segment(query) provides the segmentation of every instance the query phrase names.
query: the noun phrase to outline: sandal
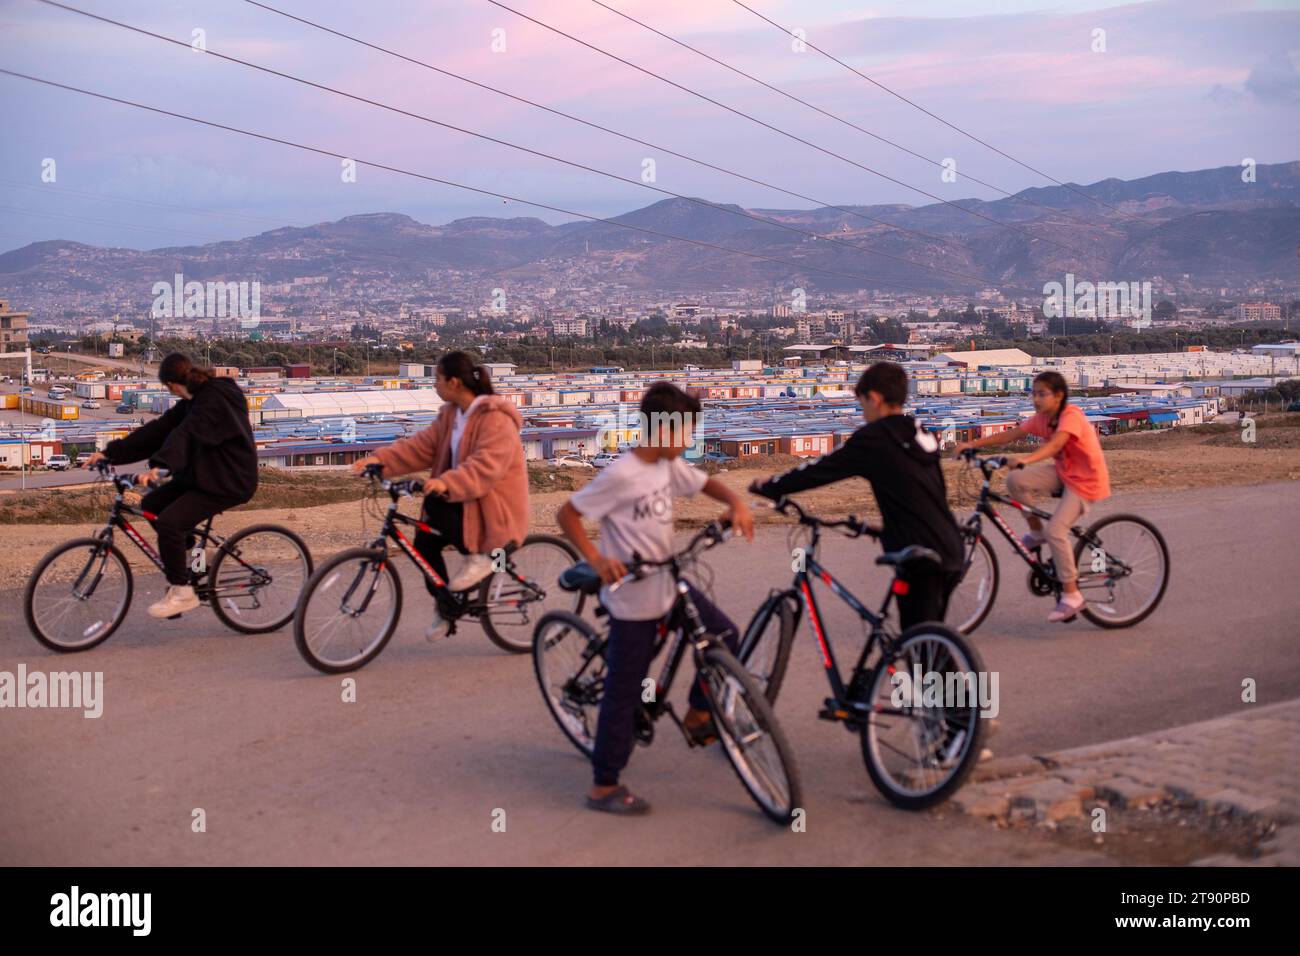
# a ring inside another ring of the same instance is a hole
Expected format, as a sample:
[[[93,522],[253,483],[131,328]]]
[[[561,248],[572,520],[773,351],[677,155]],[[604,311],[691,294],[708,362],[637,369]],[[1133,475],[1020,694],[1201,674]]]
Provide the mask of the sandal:
[[[694,725],[688,725],[683,721],[683,727],[692,746],[708,746],[718,741],[718,731],[715,723],[711,716],[706,720]]]
[[[624,786],[621,786],[602,797],[596,798],[587,795],[587,805],[589,809],[619,814],[639,815],[647,813],[650,808],[648,802],[634,795]]]

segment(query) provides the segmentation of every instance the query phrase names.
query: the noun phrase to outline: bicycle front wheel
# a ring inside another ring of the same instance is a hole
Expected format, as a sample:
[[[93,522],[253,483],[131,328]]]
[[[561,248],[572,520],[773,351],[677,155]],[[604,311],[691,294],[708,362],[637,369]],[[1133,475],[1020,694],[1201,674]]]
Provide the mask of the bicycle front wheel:
[[[509,551],[505,558],[505,568],[489,576],[480,587],[477,600],[482,607],[480,621],[486,634],[499,648],[514,653],[526,653],[532,648],[534,628],[543,616],[557,610],[580,615],[585,597],[581,592],[566,592],[557,585],[560,573],[580,560],[577,551],[563,539],[547,535],[529,535],[519,547]]]
[[[1100,519],[1075,544],[1075,559],[1079,574],[1078,585],[1087,602],[1080,612],[1086,619],[1100,627],[1111,629],[1132,626],[1150,615],[1162,599],[1169,578],[1169,554],[1162,535],[1149,521],[1133,515],[1119,514]]]
[[[378,655],[390,639],[399,619],[402,603],[402,592],[400,578],[387,553],[381,549],[355,548],[340,553],[327,560],[310,576],[294,617],[295,644],[303,658],[316,669],[331,674],[357,670]]]
[[[59,545],[42,558],[29,579],[24,596],[24,613],[32,634],[45,647],[58,652],[83,651],[102,643],[118,628],[128,611],[133,593],[133,578],[127,561],[115,546],[100,538],[80,538]]]
[[[725,647],[712,646],[697,655],[697,669],[724,751],[745,788],[766,815],[777,823],[788,823],[801,805],[801,786],[793,754],[766,698],[746,669]]]
[[[301,538],[288,529],[274,525],[257,525],[242,530],[224,541],[219,548],[210,571],[211,602],[214,613],[228,627],[246,634],[267,633],[281,628],[293,618],[305,585],[313,570],[309,550]]]
[[[606,671],[604,652],[605,638],[588,623],[572,613],[560,611],[547,614],[536,625],[533,643],[534,669],[543,697],[552,716],[568,740],[585,756],[590,757],[594,749],[596,726]]]
[[[788,592],[773,592],[754,615],[741,638],[737,656],[770,704],[774,706],[786,671],[793,639],[798,606],[795,597]]]
[[[996,556],[988,540],[982,535],[966,536],[967,559],[962,578],[950,596],[945,618],[959,633],[969,635],[980,626],[991,610],[996,597],[999,583],[999,568]]]
[[[924,622],[905,630],[894,652],[876,665],[869,700],[871,711],[861,729],[862,755],[872,781],[892,804],[907,809],[921,809],[943,801],[953,793],[978,760],[983,738],[979,693],[983,664],[976,650],[953,630],[936,622]]]

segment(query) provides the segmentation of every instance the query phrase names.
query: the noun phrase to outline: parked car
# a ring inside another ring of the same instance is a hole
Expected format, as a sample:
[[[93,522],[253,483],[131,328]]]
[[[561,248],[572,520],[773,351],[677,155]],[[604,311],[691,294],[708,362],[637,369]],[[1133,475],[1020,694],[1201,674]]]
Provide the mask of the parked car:
[[[84,467],[91,457],[91,452],[82,452],[77,454],[75,459],[74,466],[78,468]]]
[[[46,460],[46,465],[48,469],[58,471],[65,471],[72,467],[72,463],[69,456],[62,454],[52,456]]]
[[[704,454],[700,459],[701,462],[726,463],[736,462],[736,456],[730,456],[720,451],[712,451]]]
[[[600,452],[591,459],[591,465],[595,468],[603,468],[613,463],[618,459],[619,455],[611,452]]]
[[[1287,408],[1287,412],[1300,412],[1300,399],[1295,401],[1291,402]]]
[[[85,409],[97,409],[101,408],[101,404],[97,401],[92,399],[88,399],[81,402],[81,407]]]
[[[118,413],[129,414],[133,412],[134,408],[128,403],[122,403],[117,405],[115,411]]]
[[[592,462],[578,455],[562,455],[548,459],[547,464],[553,467],[568,467],[588,469],[594,468]]]

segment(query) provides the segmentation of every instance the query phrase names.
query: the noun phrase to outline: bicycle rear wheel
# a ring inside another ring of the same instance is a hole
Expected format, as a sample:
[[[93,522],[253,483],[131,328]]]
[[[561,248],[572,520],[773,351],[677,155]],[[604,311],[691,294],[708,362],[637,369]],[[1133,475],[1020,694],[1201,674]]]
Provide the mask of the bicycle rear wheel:
[[[98,537],[69,540],[47,553],[32,572],[24,593],[24,615],[33,635],[43,646],[58,652],[83,651],[102,643],[119,627],[129,608],[133,592],[133,577],[126,559],[115,546]]]
[[[286,528],[270,524],[247,527],[221,543],[210,570],[211,602],[214,613],[226,626],[246,634],[267,633],[281,628],[293,618],[304,588],[313,571],[309,550],[300,537]]]
[[[309,579],[294,617],[294,641],[302,657],[316,669],[326,673],[341,673],[359,669],[380,653],[396,628],[402,605],[401,577],[383,549],[356,548],[341,552],[324,562]]]
[[[724,647],[712,646],[699,653],[696,660],[698,672],[724,751],[746,790],[768,817],[779,823],[788,823],[801,805],[801,784],[792,751],[766,698],[744,666]]]
[[[1080,612],[1086,619],[1100,627],[1111,629],[1132,626],[1150,615],[1160,602],[1167,587],[1169,574],[1169,554],[1162,535],[1148,520],[1132,515],[1120,514],[1104,518],[1093,524],[1075,546],[1075,559],[1079,574],[1078,585],[1087,602]]]
[[[967,561],[961,580],[950,596],[946,620],[959,633],[969,635],[980,626],[991,610],[996,597],[999,584],[999,568],[995,552],[986,538],[981,535],[970,535],[964,532]]]
[[[603,695],[606,667],[604,656],[605,636],[573,613],[557,611],[545,614],[535,627],[533,645],[534,669],[543,697],[552,716],[568,740],[585,756],[590,757],[594,749],[597,716]]]
[[[486,634],[499,648],[514,653],[525,653],[532,648],[535,625],[549,612],[558,610],[580,615],[585,597],[581,592],[566,592],[557,585],[559,574],[580,559],[576,550],[564,540],[550,535],[529,535],[519,547],[509,551],[506,558],[506,570],[491,574],[479,587],[478,602],[482,607],[480,621]]]
[[[797,609],[796,599],[787,592],[773,592],[758,609],[743,633],[736,656],[745,667],[770,704],[774,706],[787,667],[794,634]]]
[[[922,809],[949,798],[978,760],[984,734],[978,690],[979,675],[985,672],[978,651],[950,628],[935,622],[924,622],[905,631],[892,655],[877,664],[868,700],[872,710],[860,730],[863,758],[873,783],[892,804],[907,809]],[[944,692],[936,703],[926,691],[926,675],[935,674]],[[950,679],[953,674],[972,675],[969,684]],[[914,676],[919,668],[923,686],[915,686]],[[948,688],[961,692],[948,698]]]

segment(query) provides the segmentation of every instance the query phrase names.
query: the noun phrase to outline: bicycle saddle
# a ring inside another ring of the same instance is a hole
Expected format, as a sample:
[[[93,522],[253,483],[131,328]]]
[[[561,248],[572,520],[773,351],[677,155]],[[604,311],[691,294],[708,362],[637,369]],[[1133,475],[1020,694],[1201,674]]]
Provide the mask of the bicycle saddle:
[[[561,572],[558,579],[559,586],[566,591],[579,591],[585,594],[593,594],[599,591],[601,586],[601,580],[599,574],[592,568],[590,564],[584,561],[573,565]]]
[[[937,567],[941,566],[941,560],[938,554],[931,549],[922,546],[912,545],[899,551],[882,553],[874,562],[878,565],[895,566],[901,568],[913,567],[924,564],[932,564]]]

